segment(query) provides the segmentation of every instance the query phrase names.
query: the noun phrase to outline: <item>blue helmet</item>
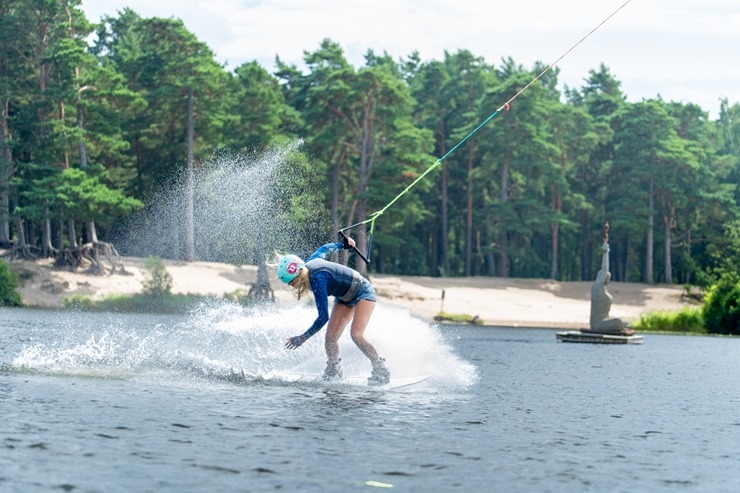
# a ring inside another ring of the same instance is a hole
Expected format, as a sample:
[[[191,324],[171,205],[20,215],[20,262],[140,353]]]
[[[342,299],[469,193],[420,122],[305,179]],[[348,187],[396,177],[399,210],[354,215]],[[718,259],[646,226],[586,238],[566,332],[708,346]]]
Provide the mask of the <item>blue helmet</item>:
[[[304,261],[295,255],[290,254],[282,257],[279,262],[277,268],[277,277],[284,283],[290,283],[300,272],[300,271],[305,265]]]

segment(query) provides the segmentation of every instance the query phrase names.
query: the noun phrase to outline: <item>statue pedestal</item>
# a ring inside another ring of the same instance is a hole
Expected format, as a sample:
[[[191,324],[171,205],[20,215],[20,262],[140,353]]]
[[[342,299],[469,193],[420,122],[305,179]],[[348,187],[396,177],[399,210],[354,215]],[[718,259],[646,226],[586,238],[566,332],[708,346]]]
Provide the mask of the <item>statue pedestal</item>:
[[[573,331],[568,331],[566,332],[557,332],[556,335],[557,340],[564,342],[589,343],[596,344],[640,344],[643,342],[644,336],[638,335],[632,335],[628,336],[618,335],[601,334],[589,332]]]

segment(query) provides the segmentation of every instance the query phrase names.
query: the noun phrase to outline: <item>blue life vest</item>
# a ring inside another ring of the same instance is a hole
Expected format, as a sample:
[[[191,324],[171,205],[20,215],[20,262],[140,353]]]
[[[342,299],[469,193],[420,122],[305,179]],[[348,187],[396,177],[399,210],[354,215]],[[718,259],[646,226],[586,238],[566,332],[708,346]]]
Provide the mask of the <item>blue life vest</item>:
[[[362,276],[356,271],[350,268],[340,264],[324,260],[319,258],[308,261],[305,265],[308,270],[309,278],[320,272],[327,272],[331,278],[327,286],[327,291],[328,295],[336,296],[341,300],[347,302],[351,301],[356,294],[362,280]]]

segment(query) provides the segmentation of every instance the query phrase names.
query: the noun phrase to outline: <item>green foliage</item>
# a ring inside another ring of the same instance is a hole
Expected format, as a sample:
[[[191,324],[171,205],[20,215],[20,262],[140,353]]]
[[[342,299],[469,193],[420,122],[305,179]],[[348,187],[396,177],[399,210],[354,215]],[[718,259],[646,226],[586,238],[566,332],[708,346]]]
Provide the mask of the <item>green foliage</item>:
[[[173,280],[171,275],[167,270],[161,258],[151,256],[146,259],[144,267],[147,272],[147,276],[143,283],[143,293],[148,296],[157,299],[165,297],[171,294]]]
[[[161,185],[173,179],[187,154],[187,94],[191,89],[194,95],[194,110],[197,119],[196,152],[202,156],[210,155],[217,148],[232,145],[251,144],[250,135],[246,141],[237,141],[237,134],[252,128],[241,124],[239,114],[250,114],[250,108],[235,108],[234,95],[242,91],[230,75],[216,61],[210,48],[196,38],[179,19],[142,18],[128,8],[116,18],[107,18],[98,31],[98,40],[94,48],[104,64],[119,72],[127,80],[127,88],[146,104],[146,109],[133,112],[121,124],[120,132],[127,138],[136,154],[136,174],[129,186],[145,199],[155,195]],[[259,75],[255,75],[248,80],[260,81]],[[246,102],[252,101],[244,96]]]
[[[26,232],[29,245],[63,244],[61,225],[94,221],[105,235],[134,210],[155,205],[157,197],[181,177],[187,154],[187,95],[194,94],[194,152],[196,170],[210,156],[223,151],[256,155],[288,141],[305,143],[285,161],[289,172],[274,181],[281,193],[268,198],[290,225],[291,240],[277,234],[260,240],[259,248],[305,247],[323,240],[336,229],[371,218],[425,171],[432,171],[376,219],[372,270],[411,275],[490,275],[592,280],[599,263],[594,254],[605,219],[611,223],[613,279],[710,285],[735,262],[740,243],[732,233],[740,219],[740,105],[723,100],[717,122],[695,105],[652,99],[630,104],[618,81],[604,65],[590,71],[583,87],[560,91],[557,71],[549,71],[459,149],[457,144],[544,69],[540,62],[525,68],[509,57],[494,66],[470,51],[445,52],[441,59],[422,62],[417,52],[400,62],[368,50],[363,67],[349,64],[340,45],[327,39],[305,53],[303,70],[277,61],[274,72],[249,61],[230,72],[178,18],[144,18],[128,8],[92,27],[74,2],[12,2],[0,3],[0,127],[8,129],[0,145],[0,231],[10,230],[9,245]],[[260,253],[253,244],[240,249],[228,246],[216,250],[228,261],[256,258]],[[195,245],[227,243],[218,234],[207,236],[212,224],[197,224]],[[150,222],[137,221],[138,236],[162,234]],[[185,235],[175,229],[167,238],[176,243]],[[429,168],[444,155],[446,160],[436,169]],[[362,242],[361,227],[352,234]],[[94,45],[87,43],[95,27]]]
[[[96,304],[95,309],[99,311],[114,312],[175,314],[186,313],[199,303],[206,302],[213,298],[201,296],[181,294],[174,295],[170,294],[166,294],[154,297],[148,294],[138,294],[130,296],[115,296],[107,297]]]
[[[12,272],[6,263],[0,259],[0,306],[21,306],[21,297],[17,290],[17,277],[14,272]]]
[[[714,285],[710,288],[705,297],[705,303],[703,309],[703,315],[706,329],[708,333],[719,334],[740,335],[740,276],[735,272],[725,272]]]
[[[169,294],[156,297],[146,294],[137,294],[133,295],[117,295],[109,296],[97,302],[92,300],[89,296],[79,295],[74,295],[67,297],[63,300],[63,308],[71,310],[102,312],[145,313],[178,314],[187,313],[200,303],[212,301],[213,297],[185,294],[173,295]]]
[[[740,220],[733,220],[722,225],[720,232],[723,240],[707,246],[703,253],[705,266],[704,270],[699,272],[697,279],[697,284],[703,288],[708,289],[714,285],[723,277],[730,279],[740,276]]]
[[[484,321],[477,316],[473,316],[466,314],[454,314],[443,312],[439,312],[434,318],[435,321],[439,321],[450,322],[460,324],[483,325]]]
[[[234,82],[237,108],[241,109],[236,116],[236,120],[225,129],[225,137],[229,146],[239,150],[246,149],[252,152],[262,151],[283,133],[285,125],[300,119],[295,110],[286,104],[284,95],[276,78],[255,62],[247,62],[235,69],[235,78]]]
[[[92,311],[96,309],[96,304],[90,296],[78,294],[75,294],[70,296],[64,297],[62,301],[62,305],[64,309],[72,310],[87,311]]]
[[[690,333],[701,334],[706,333],[703,317],[702,308],[686,307],[677,312],[654,312],[642,315],[638,321],[633,324],[632,329],[639,331]]]
[[[34,181],[34,187],[22,194],[33,204],[44,204],[50,209],[63,217],[70,215],[82,221],[94,221],[101,225],[107,225],[116,218],[130,213],[143,207],[143,203],[137,199],[124,195],[120,190],[112,189],[101,182],[99,178],[81,169],[70,168],[54,173]],[[42,215],[42,211],[36,206],[34,215],[38,216]],[[30,207],[25,209],[30,213]]]

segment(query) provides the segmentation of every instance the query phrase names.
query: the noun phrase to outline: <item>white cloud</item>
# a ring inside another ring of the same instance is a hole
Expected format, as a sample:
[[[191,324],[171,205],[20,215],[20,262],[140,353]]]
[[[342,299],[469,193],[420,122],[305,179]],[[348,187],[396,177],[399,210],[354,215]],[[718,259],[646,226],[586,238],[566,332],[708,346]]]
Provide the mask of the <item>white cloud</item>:
[[[361,65],[368,49],[402,58],[417,50],[424,59],[441,59],[444,51],[453,52],[464,48],[496,65],[506,56],[525,66],[530,66],[536,61],[552,63],[623,4],[626,0],[605,0],[590,2],[579,0],[521,0],[515,2],[467,0],[168,0],[87,0],[82,7],[92,21],[104,14],[113,15],[127,5],[142,16],[176,17],[183,20],[187,28],[210,46],[220,61],[233,68],[246,61],[256,60],[268,70],[273,69],[276,54],[285,62],[301,65],[304,51],[314,51],[324,37],[341,44],[350,63]],[[737,49],[740,44],[740,5],[734,0],[632,0],[559,63],[561,82],[579,88],[590,69],[597,69],[602,62],[611,69],[632,102],[660,95],[665,99],[696,103],[715,117],[719,108],[718,97],[728,97],[731,102],[740,102],[740,78]]]

